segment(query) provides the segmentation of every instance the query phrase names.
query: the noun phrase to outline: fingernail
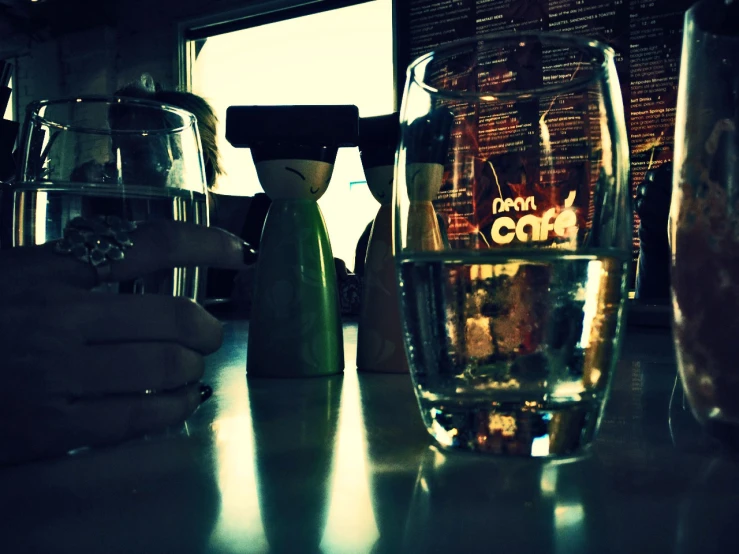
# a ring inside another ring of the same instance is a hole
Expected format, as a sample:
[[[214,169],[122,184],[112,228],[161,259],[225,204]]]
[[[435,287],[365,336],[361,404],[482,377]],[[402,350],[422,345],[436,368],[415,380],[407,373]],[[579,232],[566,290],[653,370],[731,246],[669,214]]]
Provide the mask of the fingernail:
[[[251,245],[247,242],[242,242],[243,259],[245,264],[251,264],[255,262],[257,258],[257,253]]]
[[[200,396],[200,403],[202,404],[212,396],[214,390],[210,386],[205,384],[201,384],[199,388]]]

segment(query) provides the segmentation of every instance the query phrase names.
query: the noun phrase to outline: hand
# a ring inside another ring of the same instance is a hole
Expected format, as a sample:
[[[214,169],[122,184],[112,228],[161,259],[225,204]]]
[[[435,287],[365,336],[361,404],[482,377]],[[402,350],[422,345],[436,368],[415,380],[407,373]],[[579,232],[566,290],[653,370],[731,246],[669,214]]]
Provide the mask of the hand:
[[[79,447],[113,444],[182,422],[200,404],[200,381],[204,368],[204,356],[218,349],[222,341],[221,324],[196,303],[184,298],[153,295],[112,294],[90,290],[98,283],[94,268],[69,256],[59,256],[49,245],[22,247],[0,252],[0,378],[0,465],[57,455]],[[151,222],[130,233],[135,246],[126,252],[125,259],[111,264],[111,281],[130,280],[160,269],[182,266],[207,266],[237,269],[244,268],[243,243],[238,237],[217,229],[175,222]]]

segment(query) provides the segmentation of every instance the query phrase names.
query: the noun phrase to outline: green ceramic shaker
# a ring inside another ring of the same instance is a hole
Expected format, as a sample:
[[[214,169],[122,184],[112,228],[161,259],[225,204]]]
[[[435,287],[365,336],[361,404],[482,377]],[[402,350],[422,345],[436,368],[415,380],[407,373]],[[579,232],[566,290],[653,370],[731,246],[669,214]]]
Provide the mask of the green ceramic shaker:
[[[324,220],[317,202],[327,189],[339,147],[357,144],[358,112],[356,106],[234,106],[227,110],[227,139],[236,147],[250,147],[260,183],[272,202],[264,223],[257,263],[255,291],[250,320],[247,355],[247,374],[251,377],[298,377],[340,374],[344,367],[342,329],[334,259]]]

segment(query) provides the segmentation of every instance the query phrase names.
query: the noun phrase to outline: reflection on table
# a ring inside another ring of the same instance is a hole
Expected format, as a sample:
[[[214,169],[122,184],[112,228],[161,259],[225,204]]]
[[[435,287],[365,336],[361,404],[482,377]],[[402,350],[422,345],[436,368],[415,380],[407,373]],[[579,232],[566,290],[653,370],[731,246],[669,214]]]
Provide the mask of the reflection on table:
[[[556,462],[501,458],[442,452],[432,445],[419,417],[408,375],[357,375],[353,365],[356,354],[356,324],[344,323],[347,369],[342,377],[295,379],[246,379],[245,373],[247,321],[229,321],[225,346],[209,359],[206,378],[216,392],[181,429],[114,448],[84,452],[61,459],[0,470],[0,494],[3,504],[3,552],[202,552],[225,553],[264,552],[550,552],[554,553],[739,552],[735,523],[739,518],[739,468],[702,434],[678,399],[670,406],[677,371],[668,330],[629,330],[598,439],[589,457]]]

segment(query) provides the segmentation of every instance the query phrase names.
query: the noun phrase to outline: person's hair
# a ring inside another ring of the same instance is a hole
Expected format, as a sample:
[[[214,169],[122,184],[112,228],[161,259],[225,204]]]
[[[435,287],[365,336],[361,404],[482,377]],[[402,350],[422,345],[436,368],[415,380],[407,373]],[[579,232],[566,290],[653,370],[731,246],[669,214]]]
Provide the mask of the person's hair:
[[[136,81],[125,86],[114,93],[115,96],[120,96],[147,99],[164,103],[186,110],[193,114],[196,118],[202,146],[207,184],[209,188],[213,187],[218,177],[224,173],[217,145],[217,131],[218,119],[214,110],[206,100],[199,96],[189,92],[164,90],[147,75],[143,75],[140,81]]]

